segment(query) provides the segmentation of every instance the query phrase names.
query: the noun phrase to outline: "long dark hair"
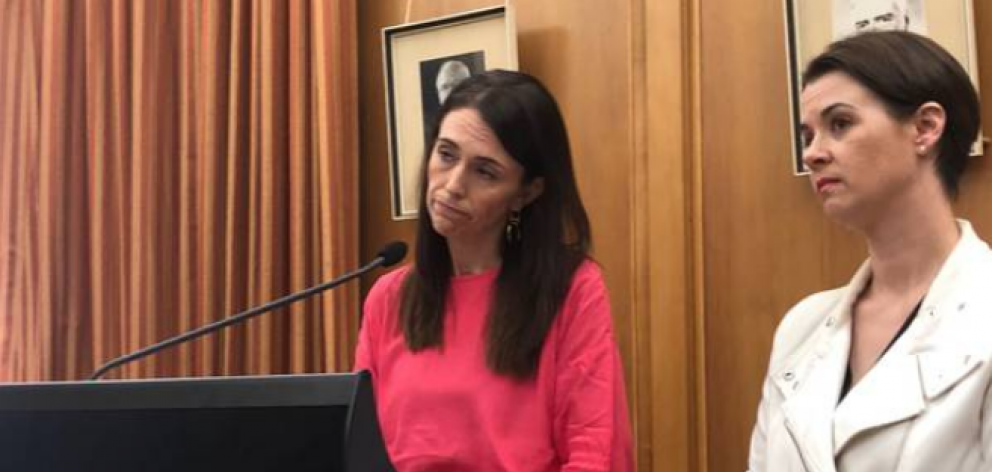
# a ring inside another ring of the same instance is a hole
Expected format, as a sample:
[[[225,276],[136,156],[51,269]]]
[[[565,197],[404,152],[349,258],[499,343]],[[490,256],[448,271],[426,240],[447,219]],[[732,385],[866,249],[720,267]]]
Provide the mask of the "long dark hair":
[[[402,292],[400,323],[408,348],[414,352],[443,345],[445,303],[453,268],[446,240],[434,230],[426,204],[427,167],[442,121],[453,110],[469,108],[476,110],[506,150],[524,169],[524,184],[543,177],[544,191],[521,211],[521,241],[514,243],[503,241],[502,263],[489,309],[486,331],[487,364],[496,373],[526,379],[535,374],[546,337],[568,292],[574,273],[587,256],[591,243],[589,221],[578,192],[567,134],[561,113],[553,97],[537,79],[524,73],[494,70],[470,77],[458,85],[442,106],[425,147],[420,180],[420,204],[414,266],[405,279]]]

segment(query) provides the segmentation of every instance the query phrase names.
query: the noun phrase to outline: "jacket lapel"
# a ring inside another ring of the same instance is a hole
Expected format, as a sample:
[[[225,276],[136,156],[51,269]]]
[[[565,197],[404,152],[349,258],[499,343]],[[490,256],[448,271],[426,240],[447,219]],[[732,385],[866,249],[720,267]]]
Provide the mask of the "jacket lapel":
[[[958,352],[926,352],[918,355],[920,376],[922,385],[922,393],[927,400],[931,401],[941,396],[974,371],[982,364],[981,357],[966,350]]]
[[[775,375],[775,383],[784,398],[782,405],[786,426],[793,438],[804,462],[811,472],[835,472],[833,437],[834,414],[844,378],[850,347],[850,308],[855,298],[864,286],[869,276],[868,265],[864,263],[846,288],[838,303],[830,309],[822,324],[811,337],[811,349],[802,351],[783,363],[783,367]]]
[[[794,441],[804,463],[809,468],[809,472],[834,472],[832,437],[833,414],[843,376],[843,370],[839,369],[846,361],[840,350],[826,353],[822,358],[815,353],[795,365],[793,369],[779,373],[776,383],[785,398],[782,407],[785,420],[785,425]]]
[[[923,411],[926,405],[916,356],[892,352],[882,358],[878,364],[851,390],[837,409],[834,416],[834,453],[839,454],[850,441],[860,433],[875,428],[900,422],[913,417]]]
[[[969,278],[963,276],[972,260],[987,252],[987,248],[977,237],[967,223],[962,223],[962,239],[943,266],[931,286],[911,327],[848,394],[834,412],[833,429],[834,456],[838,455],[858,434],[876,428],[908,420],[922,413],[927,406],[927,402],[939,396],[978,366],[977,357],[961,351],[956,345],[971,335],[940,321],[945,313],[963,310],[966,305],[961,284]],[[942,336],[935,334],[938,330],[943,331]]]

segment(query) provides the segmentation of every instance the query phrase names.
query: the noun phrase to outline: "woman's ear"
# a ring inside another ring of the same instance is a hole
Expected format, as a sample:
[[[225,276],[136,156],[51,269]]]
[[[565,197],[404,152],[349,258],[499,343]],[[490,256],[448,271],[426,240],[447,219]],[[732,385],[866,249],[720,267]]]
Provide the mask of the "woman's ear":
[[[518,211],[530,204],[544,192],[544,177],[538,177],[533,179],[522,187],[518,202],[519,207],[517,209]]]
[[[943,107],[938,103],[931,101],[925,103],[918,108],[913,119],[913,123],[916,135],[914,143],[918,153],[922,156],[931,154],[943,134],[946,123],[946,113]]]

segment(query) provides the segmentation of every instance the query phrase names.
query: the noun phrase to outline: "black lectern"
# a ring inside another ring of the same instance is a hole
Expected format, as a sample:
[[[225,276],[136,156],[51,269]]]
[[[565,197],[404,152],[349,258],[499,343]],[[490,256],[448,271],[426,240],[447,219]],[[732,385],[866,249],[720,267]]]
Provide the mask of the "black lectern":
[[[0,386],[0,471],[35,472],[116,471],[220,471],[351,472],[392,471],[379,431],[368,372],[353,374],[337,374],[118,381],[9,384]]]

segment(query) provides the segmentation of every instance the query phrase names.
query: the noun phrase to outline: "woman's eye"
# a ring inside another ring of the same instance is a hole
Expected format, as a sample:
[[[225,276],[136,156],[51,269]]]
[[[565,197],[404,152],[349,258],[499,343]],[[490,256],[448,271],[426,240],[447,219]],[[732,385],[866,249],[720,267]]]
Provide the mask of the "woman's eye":
[[[495,172],[494,172],[489,169],[483,167],[478,169],[478,172],[483,179],[488,180],[495,180],[497,176]]]
[[[804,130],[800,136],[801,144],[804,149],[809,147],[812,143],[814,136],[812,132]]]
[[[831,121],[831,130],[835,133],[841,133],[847,130],[852,124],[851,120],[844,118],[837,118]]]
[[[438,150],[437,153],[438,157],[441,162],[449,163],[453,162],[457,159],[452,152],[445,150]]]

